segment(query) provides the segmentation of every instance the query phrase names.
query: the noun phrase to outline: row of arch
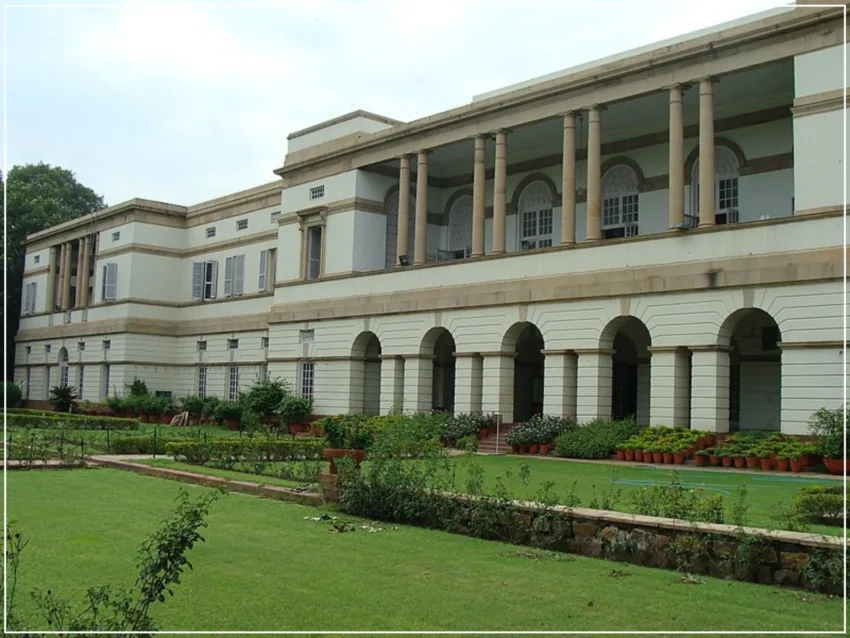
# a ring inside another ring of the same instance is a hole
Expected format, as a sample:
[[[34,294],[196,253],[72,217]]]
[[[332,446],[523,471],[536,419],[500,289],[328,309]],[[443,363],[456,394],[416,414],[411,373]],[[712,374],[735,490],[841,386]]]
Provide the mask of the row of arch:
[[[639,216],[638,195],[646,189],[646,179],[638,162],[628,157],[615,157],[606,161],[602,167],[603,229],[627,227],[636,235]],[[554,182],[545,174],[535,173],[523,179],[515,190],[510,209],[521,216],[521,240],[536,242],[534,247],[540,247],[539,242],[546,242],[552,227],[552,209],[560,205],[561,196]],[[738,181],[741,169],[746,163],[746,159],[738,144],[721,138],[716,140],[715,165],[718,212],[738,207]],[[455,192],[447,201],[444,212],[448,225],[448,249],[452,252],[471,249],[473,197],[472,189],[464,188]],[[395,265],[396,240],[398,224],[398,186],[389,189],[385,201],[385,210],[387,214],[387,268]],[[699,149],[695,148],[685,160],[685,186],[699,183]],[[689,201],[690,215],[698,214],[698,188],[692,188]],[[411,188],[409,211],[415,211],[415,189]],[[414,223],[408,225],[410,247],[414,245]]]
[[[729,346],[728,409],[731,429],[779,429],[779,417],[781,386],[781,340],[777,322],[766,312],[756,307],[735,311],[723,322],[718,333],[718,341]],[[614,419],[633,417],[642,425],[650,425],[651,361],[651,335],[645,324],[635,316],[622,316],[610,321],[600,334],[599,351],[610,352],[610,396],[602,398],[607,404],[604,411]],[[513,359],[512,382],[499,390],[511,398],[510,410],[513,421],[520,422],[544,411],[545,389],[545,340],[540,330],[533,322],[523,321],[512,325],[501,338],[500,353]],[[445,411],[455,411],[457,356],[454,337],[445,327],[436,327],[429,330],[421,340],[418,352],[405,357],[405,361],[426,361],[426,380],[430,390],[430,401],[418,401],[418,408]],[[376,333],[366,331],[358,335],[352,345],[351,405],[353,411],[376,414],[386,410],[386,402],[382,405],[382,346]],[[688,367],[686,376],[688,404],[682,412],[690,415],[691,374]],[[409,397],[405,395],[405,410],[409,411]],[[576,405],[576,397],[567,404]],[[485,405],[480,410],[492,410]]]

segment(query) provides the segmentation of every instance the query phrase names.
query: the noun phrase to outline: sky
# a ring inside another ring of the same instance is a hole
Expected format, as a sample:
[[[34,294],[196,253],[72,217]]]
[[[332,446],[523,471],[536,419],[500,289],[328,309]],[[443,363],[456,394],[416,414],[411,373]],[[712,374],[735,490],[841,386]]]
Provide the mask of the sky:
[[[776,0],[717,0],[694,2],[675,0],[552,0],[505,2],[498,0],[394,0],[285,0],[272,4],[195,2],[180,4],[128,2],[85,8],[61,1],[22,0],[4,8],[5,62],[6,167],[41,161],[71,170],[112,205],[135,197],[189,205],[276,180],[273,170],[283,165],[288,133],[360,108],[399,120],[409,121],[470,103],[475,95],[785,4]]]

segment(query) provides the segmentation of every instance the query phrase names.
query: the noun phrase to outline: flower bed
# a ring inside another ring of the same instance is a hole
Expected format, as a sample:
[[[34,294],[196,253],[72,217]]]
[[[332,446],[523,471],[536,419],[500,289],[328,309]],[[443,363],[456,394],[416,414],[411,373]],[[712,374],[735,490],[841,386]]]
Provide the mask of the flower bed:
[[[700,465],[731,467],[744,469],[769,471],[773,470],[782,471],[802,472],[805,467],[814,465],[817,461],[817,448],[815,444],[802,441],[794,437],[776,433],[768,434],[748,432],[739,432],[731,435],[719,445],[706,448],[697,452],[695,458],[695,464]]]
[[[617,460],[634,461],[647,463],[670,464],[676,464],[681,465],[703,447],[714,443],[714,435],[708,432],[681,428],[672,428],[661,426],[655,426],[646,429],[617,445]]]
[[[529,420],[519,423],[505,439],[507,444],[511,446],[513,453],[547,456],[555,445],[555,440],[564,433],[579,428],[572,419],[548,415],[533,415]]]

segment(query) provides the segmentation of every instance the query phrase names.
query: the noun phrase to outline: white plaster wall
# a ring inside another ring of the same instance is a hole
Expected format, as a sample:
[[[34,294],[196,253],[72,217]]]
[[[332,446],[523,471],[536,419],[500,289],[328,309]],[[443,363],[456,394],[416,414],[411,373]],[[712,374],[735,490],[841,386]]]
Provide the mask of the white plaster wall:
[[[387,221],[386,215],[362,211],[354,211],[354,217],[353,240],[352,245],[356,247],[352,255],[353,262],[352,269],[357,272],[362,272],[383,269],[387,260],[385,260]]]
[[[127,267],[119,264],[119,296],[137,299],[155,300],[173,303],[183,302],[189,299],[191,294],[190,286],[181,286],[181,278],[175,276],[182,271],[180,259],[144,253],[131,253]],[[129,287],[125,294],[121,294],[121,284],[124,280],[125,273],[121,270],[126,270]],[[96,295],[100,295],[99,288]],[[191,277],[187,280],[191,283]]]
[[[795,209],[799,210],[842,205],[845,201],[844,189],[848,174],[844,156],[844,135],[847,129],[847,114],[843,109],[794,118],[795,188]]]
[[[364,117],[356,117],[351,119],[324,127],[312,132],[287,140],[287,152],[290,153],[354,133],[371,133],[390,128],[388,124]]]
[[[117,284],[115,298],[116,301],[134,296],[132,290],[133,277],[132,266],[133,258],[140,254],[128,253],[117,255],[101,258],[97,258],[93,278],[93,293],[90,303],[99,303],[103,302],[103,270],[106,263],[115,263],[118,265],[117,276]],[[122,232],[122,241],[124,236]]]
[[[259,233],[273,230],[277,228],[277,222],[271,222],[271,214],[281,210],[280,206],[271,206],[240,215],[231,216],[224,219],[190,227],[185,231],[187,248],[202,248],[208,245],[214,245],[224,241],[239,239]],[[237,230],[237,222],[241,220],[248,220],[248,227],[244,230]],[[207,229],[215,226],[215,236],[210,238],[206,237]]]
[[[23,313],[27,289],[28,284],[36,282],[35,301],[35,306],[34,313],[46,312],[48,274],[44,273],[37,275],[28,275],[25,273],[23,278],[20,304],[21,312]]]
[[[357,170],[347,172],[327,177],[282,190],[282,211],[283,215],[300,210],[329,204],[337,201],[350,199],[355,197],[357,185]],[[324,185],[324,197],[310,201],[309,193],[311,189],[320,185]]]
[[[795,80],[795,96],[799,97],[822,93],[838,89],[843,89],[846,83],[844,75],[845,55],[849,61],[850,56],[846,46],[837,46],[796,56],[794,60]]]
[[[154,246],[162,248],[183,249],[187,248],[191,231],[139,222],[122,227],[122,240],[124,236],[124,232],[123,228],[127,227],[129,235],[133,238],[133,243]],[[108,243],[111,243],[111,237],[106,233]]]
[[[278,281],[293,281],[298,279],[300,274],[301,232],[298,224],[286,224],[279,227],[278,239],[277,264],[276,269]]]
[[[39,250],[29,251],[25,255],[24,274],[25,274],[30,270],[42,268],[49,265],[50,251],[48,248]],[[36,264],[36,258],[38,258],[38,262]]]
[[[822,349],[805,348],[784,350],[782,358],[781,418],[783,431],[792,434],[806,434],[808,430],[807,423],[811,414],[820,408],[841,409],[843,393],[843,370],[845,365],[843,348],[831,347]]]
[[[350,273],[354,268],[355,232],[355,210],[344,212],[327,216],[325,231],[327,235],[326,242],[326,251],[324,257],[326,275]]]
[[[383,175],[362,170],[356,171],[356,197],[366,199],[383,202],[389,189],[398,184],[398,177],[393,178]],[[412,188],[415,187],[415,183],[411,183]]]

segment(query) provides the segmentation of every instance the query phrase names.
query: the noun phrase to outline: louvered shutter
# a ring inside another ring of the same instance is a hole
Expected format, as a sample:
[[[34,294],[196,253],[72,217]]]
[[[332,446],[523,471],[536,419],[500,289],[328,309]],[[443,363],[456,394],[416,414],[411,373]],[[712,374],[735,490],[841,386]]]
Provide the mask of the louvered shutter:
[[[234,257],[228,257],[225,261],[224,290],[225,297],[230,297],[233,293],[233,265]]]
[[[234,296],[241,296],[244,292],[244,271],[245,255],[240,255],[233,258],[234,262],[233,293]]]
[[[217,292],[217,277],[218,261],[211,261],[212,271],[211,292],[210,298],[216,298]]]
[[[268,251],[264,250],[260,253],[259,276],[258,288],[261,293],[267,290],[267,273]]]
[[[104,299],[112,301],[116,299],[117,289],[117,277],[118,265],[115,263],[109,263],[105,265],[105,276]]]
[[[202,261],[193,263],[192,278],[192,291],[191,295],[193,299],[201,299],[203,295],[203,273],[204,269]]]

